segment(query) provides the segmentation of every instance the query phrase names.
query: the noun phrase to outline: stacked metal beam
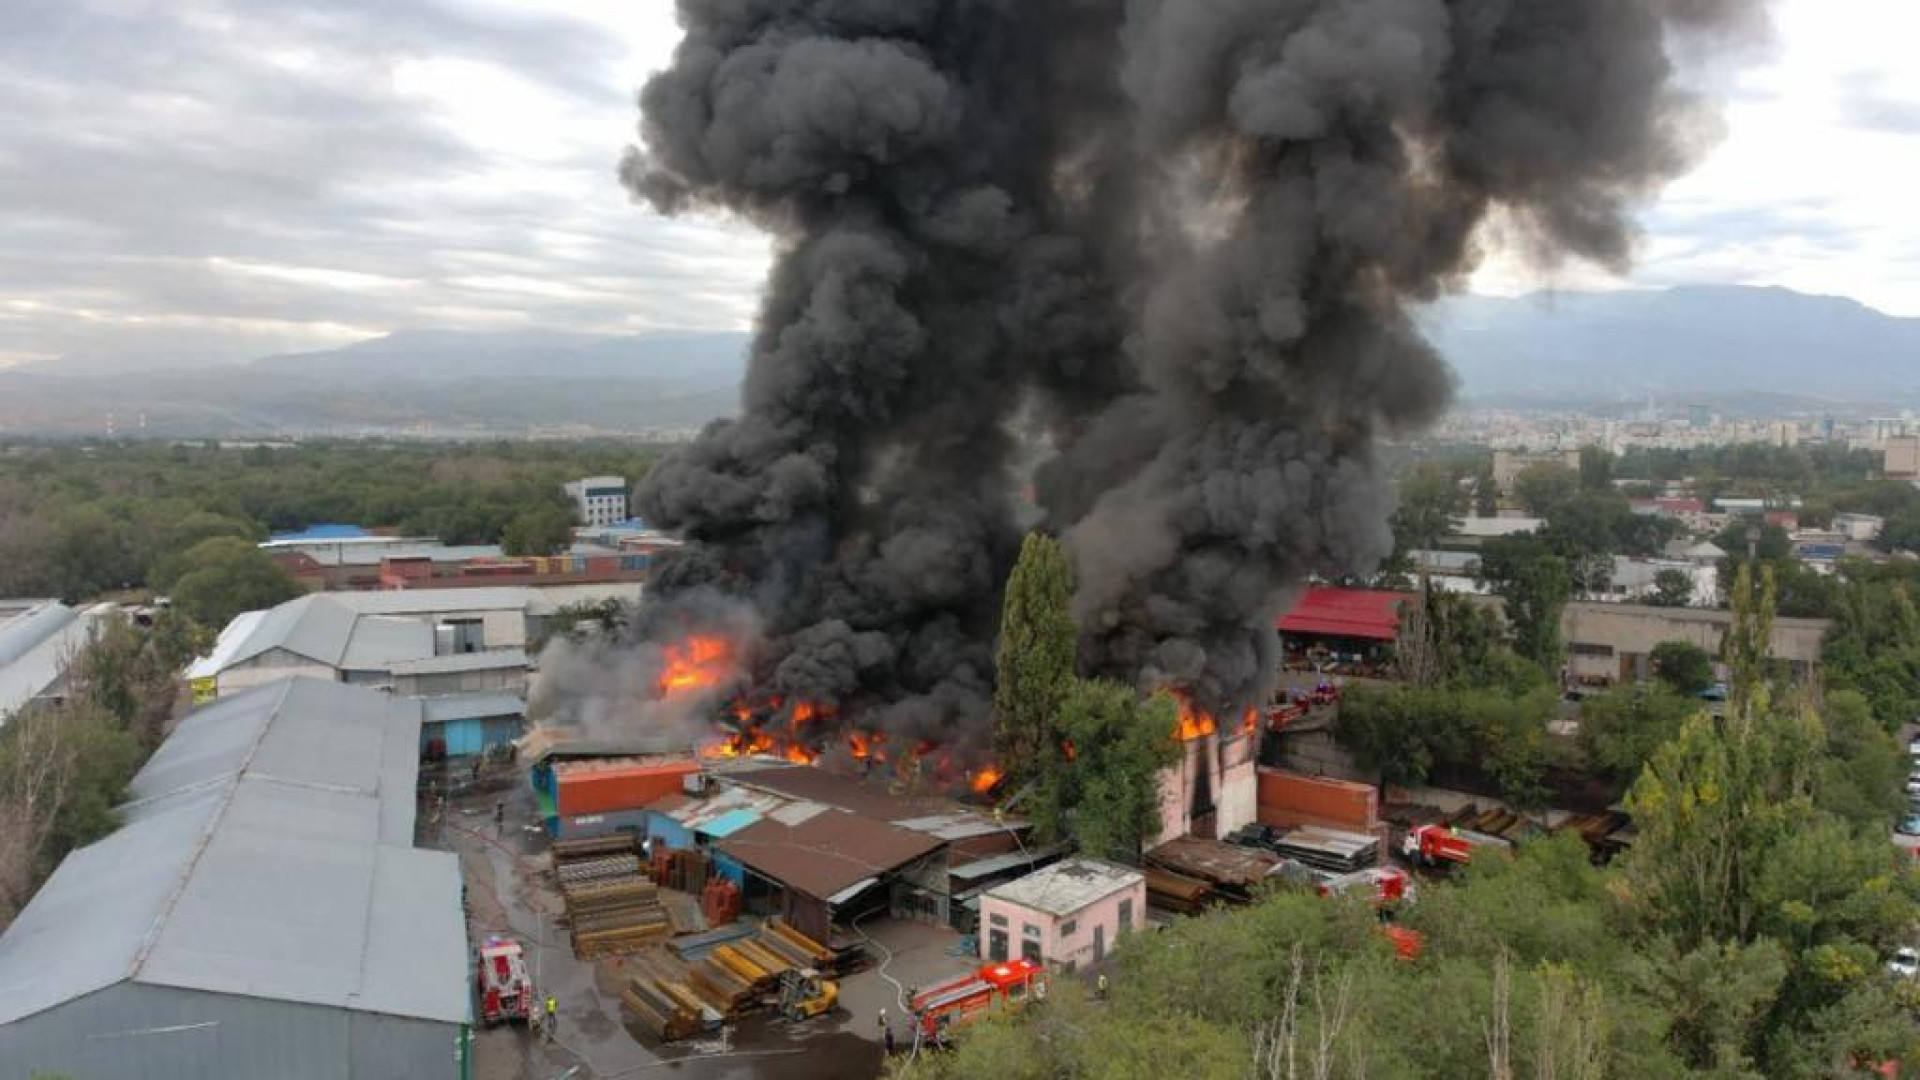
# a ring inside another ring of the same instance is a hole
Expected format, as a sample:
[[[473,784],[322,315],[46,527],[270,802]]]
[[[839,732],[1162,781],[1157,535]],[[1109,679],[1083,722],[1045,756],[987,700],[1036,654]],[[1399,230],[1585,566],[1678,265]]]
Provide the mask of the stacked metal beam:
[[[642,874],[638,853],[631,838],[622,836],[558,842],[553,846],[554,872],[564,900],[576,955],[583,960],[632,953],[665,939],[671,931],[655,885]]]

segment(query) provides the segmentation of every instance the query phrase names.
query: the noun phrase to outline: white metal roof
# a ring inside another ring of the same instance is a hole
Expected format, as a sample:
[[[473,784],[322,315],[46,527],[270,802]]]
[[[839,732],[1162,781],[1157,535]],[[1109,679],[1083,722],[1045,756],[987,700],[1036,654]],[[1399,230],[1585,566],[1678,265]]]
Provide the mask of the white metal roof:
[[[1072,915],[1117,891],[1135,886],[1145,880],[1139,872],[1117,864],[1093,859],[1077,858],[1058,863],[987,891],[986,896],[1057,916]]]
[[[116,614],[120,609],[115,604],[97,604],[75,616],[71,616],[21,655],[0,667],[0,727],[4,727],[14,714],[55,686],[64,674],[67,666],[90,642],[102,619]]]
[[[0,668],[18,659],[75,618],[73,610],[56,600],[46,599],[0,600]]]
[[[391,671],[402,665],[433,657],[436,648],[434,626],[429,622],[414,618],[387,616],[360,617],[355,621],[338,665],[343,671]]]
[[[283,650],[327,666],[350,670],[389,670],[392,665],[433,656],[432,627],[424,624],[424,616],[495,611],[527,611],[533,591],[522,588],[477,588],[471,589],[322,593],[307,594],[265,611],[249,612],[236,617],[221,634],[213,653],[190,667],[189,677],[211,677],[233,666],[275,650]]]
[[[0,942],[0,1024],[17,1020],[124,980],[456,1023],[468,1018],[465,940],[458,861],[450,854],[412,849],[420,703],[354,687],[312,680],[286,680],[233,696],[190,715],[136,778],[121,830],[69,856]]]

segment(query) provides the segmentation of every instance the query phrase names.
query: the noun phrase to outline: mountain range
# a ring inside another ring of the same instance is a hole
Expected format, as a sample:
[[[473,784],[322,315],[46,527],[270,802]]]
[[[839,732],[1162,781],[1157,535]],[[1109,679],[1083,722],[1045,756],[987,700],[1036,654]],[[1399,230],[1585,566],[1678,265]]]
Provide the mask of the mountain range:
[[[340,349],[263,358],[244,364],[129,372],[55,361],[0,371],[0,434],[125,435],[240,438],[303,435],[561,436],[682,434],[736,408],[749,337],[740,333],[658,333],[621,337],[541,331],[486,332],[408,329]],[[1920,319],[1894,318],[1847,299],[1806,295],[1782,289],[1715,286],[1652,291],[1545,294],[1515,299],[1469,296],[1447,299],[1420,312],[1422,325],[1455,369],[1463,399],[1471,403],[1589,407],[1645,401],[1693,402],[1735,411],[1920,402]]]
[[[1859,404],[1920,399],[1920,319],[1894,318],[1846,298],[1807,295],[1779,288],[1697,286],[1658,291],[1542,294],[1516,299],[1467,296],[1448,299],[1422,313],[1425,330],[1456,370],[1463,396],[1474,401],[1599,404],[1647,397],[1729,404],[1799,399],[1808,404]]]

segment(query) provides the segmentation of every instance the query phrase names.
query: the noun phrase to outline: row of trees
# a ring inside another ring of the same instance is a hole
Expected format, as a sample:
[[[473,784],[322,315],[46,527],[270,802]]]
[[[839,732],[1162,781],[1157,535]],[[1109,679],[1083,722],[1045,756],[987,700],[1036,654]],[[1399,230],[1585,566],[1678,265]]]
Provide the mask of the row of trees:
[[[1578,836],[1566,833],[1524,844],[1516,857],[1479,859],[1456,881],[1429,884],[1402,918],[1427,938],[1418,962],[1395,960],[1362,899],[1341,903],[1290,892],[1123,941],[1107,1001],[1058,982],[1041,1005],[967,1033],[953,1054],[895,1064],[896,1075],[965,1080],[1163,1075],[1212,1080],[1313,1077],[1317,1080],[1421,1080],[1631,1077],[1802,1080],[1864,1074],[1878,1064],[1920,1056],[1913,985],[1886,977],[1880,959],[1920,919],[1920,881],[1887,842],[1884,818],[1861,818],[1823,778],[1845,768],[1843,718],[1775,678],[1764,652],[1770,630],[1769,585],[1749,573],[1734,588],[1736,621],[1726,655],[1736,679],[1725,716],[1691,712],[1653,753],[1628,795],[1639,838],[1614,867],[1595,868]]]
[[[281,449],[141,444],[22,445],[0,452],[0,595],[44,595],[76,600],[184,577],[205,562],[178,565],[196,545],[221,536],[256,542],[271,533],[334,521],[386,526],[455,543],[504,543],[512,554],[546,554],[567,544],[571,514],[561,485],[583,474],[611,473],[637,480],[658,460],[657,448],[593,444],[504,443],[480,446],[313,443]]]

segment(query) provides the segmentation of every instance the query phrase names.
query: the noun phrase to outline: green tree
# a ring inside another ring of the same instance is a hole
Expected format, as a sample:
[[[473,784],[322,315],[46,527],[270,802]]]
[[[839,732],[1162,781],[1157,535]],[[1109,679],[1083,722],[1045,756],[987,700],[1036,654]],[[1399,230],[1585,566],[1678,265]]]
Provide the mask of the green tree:
[[[1667,641],[1657,644],[1650,655],[1656,678],[1682,697],[1695,697],[1709,689],[1715,681],[1712,656],[1703,649],[1689,642],[1679,641]]]
[[[994,700],[994,748],[996,760],[1016,785],[1042,777],[1060,757],[1059,713],[1066,698],[1073,691],[1078,633],[1070,609],[1073,587],[1071,571],[1064,549],[1053,537],[1034,532],[1026,537],[1006,587],[997,649]]]
[[[301,587],[253,543],[229,537],[217,537],[199,543],[182,558],[180,576],[172,583],[171,600],[177,609],[203,627],[220,628],[241,612],[272,607],[303,594]]]
[[[1563,609],[1571,596],[1572,582],[1566,561],[1553,553],[1538,538],[1522,536],[1494,539],[1483,550],[1480,574],[1502,600],[1505,617],[1512,632],[1515,651],[1550,675],[1559,673],[1563,657],[1560,622]]]
[[[1060,703],[1056,720],[1060,739],[1072,748],[1070,759],[1042,774],[1037,793],[1045,833],[1070,835],[1081,853],[1136,862],[1146,840],[1157,832],[1160,821],[1160,773],[1180,755],[1177,702],[1164,692],[1144,701],[1131,688],[1109,681],[1075,680]]]
[[[1545,517],[1578,495],[1581,485],[1579,474],[1563,465],[1551,463],[1542,463],[1529,466],[1521,471],[1514,479],[1514,497],[1527,512],[1536,516]]]
[[[1613,493],[1614,455],[1603,447],[1588,445],[1580,448],[1578,475],[1581,489],[1588,492]]]
[[[1580,744],[1588,770],[1622,787],[1634,780],[1661,747],[1675,739],[1685,719],[1704,710],[1702,704],[1662,686],[1632,685],[1619,687],[1585,699],[1580,705]]]
[[[1457,478],[1450,470],[1436,464],[1424,464],[1402,480],[1399,491],[1400,503],[1392,522],[1398,552],[1433,548],[1457,529],[1457,520],[1463,507],[1462,493]]]
[[[1686,571],[1670,567],[1659,570],[1654,577],[1654,592],[1645,599],[1650,606],[1670,608],[1684,608],[1691,604],[1693,589],[1693,580]]]
[[[1474,515],[1480,517],[1492,517],[1498,514],[1499,489],[1493,474],[1491,459],[1483,459],[1474,472],[1472,484]]]
[[[549,503],[527,509],[513,516],[500,535],[503,553],[510,557],[551,556],[565,552],[572,543],[573,520],[569,511]]]

